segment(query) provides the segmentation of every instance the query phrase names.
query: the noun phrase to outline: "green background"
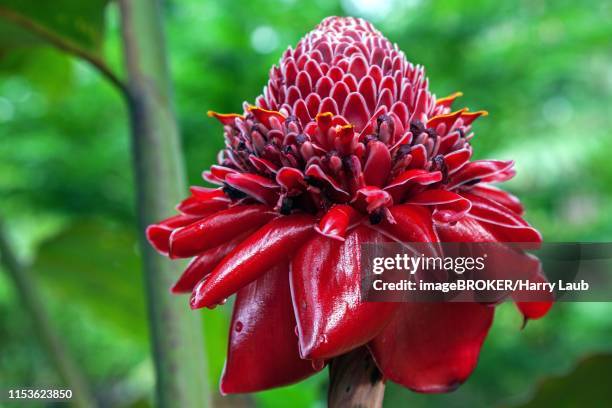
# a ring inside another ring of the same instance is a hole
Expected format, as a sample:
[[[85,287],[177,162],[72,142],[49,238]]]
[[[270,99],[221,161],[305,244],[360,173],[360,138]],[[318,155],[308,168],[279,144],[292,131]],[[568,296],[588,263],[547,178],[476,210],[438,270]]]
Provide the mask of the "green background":
[[[527,220],[541,230],[546,241],[609,241],[612,234],[612,8],[610,1],[516,1],[324,0],[240,1],[178,0],[164,2],[164,16],[176,104],[190,184],[202,184],[201,171],[211,164],[223,143],[221,125],[203,114],[209,109],[224,112],[240,111],[243,100],[253,101],[265,84],[269,67],[278,61],[279,55],[327,15],[353,15],[367,17],[405,52],[410,61],[426,66],[432,92],[441,97],[459,90],[465,94],[456,105],[488,110],[490,115],[475,122],[474,149],[478,158],[515,159],[518,176],[505,187],[519,195],[527,208]],[[3,23],[0,27],[0,209],[19,253],[32,267],[32,273],[61,337],[87,374],[97,398],[108,406],[131,407],[152,405],[153,376],[135,225],[134,193],[127,114],[119,94],[88,65],[59,52]],[[521,318],[511,304],[501,305],[473,376],[458,391],[447,395],[419,395],[389,383],[385,399],[385,406],[438,407],[481,406],[606,406],[612,399],[612,304],[604,303],[557,304],[548,316],[521,329]],[[0,272],[0,387],[37,387],[62,386],[31,329],[28,316],[6,274]],[[122,72],[117,5],[105,6],[103,17],[79,21],[67,20],[59,13],[55,21],[64,31],[109,60],[115,70]],[[271,407],[324,405],[327,376],[323,373],[300,384],[227,402]],[[223,365],[230,308],[202,311],[211,386],[214,392]],[[92,17],[107,2],[91,1]],[[185,297],[185,313],[191,313]],[[40,12],[55,13],[60,7]]]

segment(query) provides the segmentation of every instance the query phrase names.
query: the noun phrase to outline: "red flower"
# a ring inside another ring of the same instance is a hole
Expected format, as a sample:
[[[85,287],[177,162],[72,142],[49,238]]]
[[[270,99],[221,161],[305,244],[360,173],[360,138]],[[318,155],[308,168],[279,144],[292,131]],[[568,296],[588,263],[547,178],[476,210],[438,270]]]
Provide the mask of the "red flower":
[[[216,189],[191,187],[191,195],[176,207],[180,214],[149,227],[146,234],[154,248],[171,258],[194,258],[172,289],[174,293],[192,292],[191,308],[214,307],[236,293],[227,360],[221,383],[222,393],[251,392],[295,382],[321,369],[326,360],[367,344],[384,377],[420,392],[445,392],[461,384],[475,367],[479,351],[493,319],[494,307],[475,303],[362,303],[359,296],[361,242],[455,242],[460,241],[541,242],[540,234],[520,217],[524,209],[515,197],[490,185],[510,179],[514,174],[512,161],[471,160],[471,123],[486,111],[450,110],[459,93],[439,99],[430,93],[423,68],[409,63],[402,52],[363,19],[329,17],[283,56],[278,67],[272,67],[269,82],[254,106],[244,104],[244,115],[208,113],[224,124],[226,147],[219,155],[219,163],[203,173],[206,181],[222,186]],[[525,318],[540,318],[551,305],[547,303],[518,304]]]

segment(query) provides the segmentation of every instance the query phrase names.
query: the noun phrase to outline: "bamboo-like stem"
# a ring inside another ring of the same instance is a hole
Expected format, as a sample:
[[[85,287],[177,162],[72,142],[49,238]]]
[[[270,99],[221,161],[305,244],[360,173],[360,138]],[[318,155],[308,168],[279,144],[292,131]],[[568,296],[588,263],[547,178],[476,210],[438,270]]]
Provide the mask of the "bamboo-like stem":
[[[0,220],[0,259],[1,263],[13,282],[23,305],[30,315],[32,326],[64,384],[59,384],[71,390],[73,394],[71,402],[74,406],[81,408],[88,408],[94,406],[94,399],[90,394],[85,375],[81,371],[71,356],[66,350],[53,326],[49,317],[41,301],[41,297],[36,282],[30,275],[29,271],[18,258],[15,253],[1,219]]]
[[[23,15],[5,7],[0,6],[0,17],[20,26],[56,47],[72,55],[84,60],[93,66],[102,75],[121,92],[125,95],[128,90],[122,80],[110,69],[103,59],[98,56],[79,46],[65,37],[58,35],[44,26]]]
[[[335,358],[331,361],[329,370],[330,376],[330,384],[328,392],[328,407],[333,408],[378,408],[382,407],[385,388],[385,384],[382,376],[371,356],[370,352],[364,346],[344,355]]]
[[[119,0],[124,54],[128,77],[128,101],[132,132],[132,145],[135,170],[140,233],[155,367],[158,405],[162,407],[200,407],[208,404],[208,396],[201,315],[188,311],[185,299],[169,295],[169,288],[184,266],[181,262],[170,261],[155,253],[144,237],[144,231],[147,225],[169,216],[173,211],[173,205],[181,199],[185,192],[185,180],[177,126],[173,110],[171,89],[164,43],[160,5],[157,0]]]

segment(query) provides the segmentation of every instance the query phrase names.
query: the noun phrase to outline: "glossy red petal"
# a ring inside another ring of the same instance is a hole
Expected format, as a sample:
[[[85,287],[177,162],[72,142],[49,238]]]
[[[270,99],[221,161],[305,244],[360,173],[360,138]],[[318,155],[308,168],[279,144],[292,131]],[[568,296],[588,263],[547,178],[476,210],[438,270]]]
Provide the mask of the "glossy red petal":
[[[282,123],[285,121],[285,116],[281,113],[276,111],[272,111],[264,109],[254,106],[249,106],[249,112],[253,114],[259,122],[260,122],[269,129],[271,126],[271,122],[272,118],[275,118]]]
[[[463,217],[471,209],[471,202],[467,199],[456,193],[446,190],[433,189],[426,190],[412,197],[409,202],[415,204],[420,205],[435,206],[432,216],[433,220],[439,223],[450,223],[455,222]]]
[[[251,231],[242,234],[236,238],[228,242],[207,250],[196,257],[194,257],[180,277],[172,287],[171,292],[176,294],[183,293],[191,293],[197,284],[213,270],[221,260],[237,246],[241,242],[242,242]]]
[[[479,117],[482,116],[488,116],[488,112],[483,110],[479,111],[471,112],[464,111],[466,112],[462,112],[461,117],[464,126],[468,126],[475,120]]]
[[[363,216],[350,205],[335,205],[324,215],[316,228],[316,231],[325,236],[343,241],[348,228]]]
[[[549,311],[553,305],[553,301],[524,302],[519,301],[515,303],[517,307],[526,319],[538,319],[544,317]]]
[[[169,242],[169,254],[171,258],[184,258],[194,256],[205,250],[215,247],[231,240],[245,230],[257,228],[272,219],[275,215],[264,205],[241,205],[232,207],[226,210],[216,213],[190,225],[176,230],[171,234]]]
[[[167,256],[169,251],[170,246],[169,242],[171,234],[175,229],[191,224],[202,218],[200,217],[180,214],[162,221],[157,224],[150,225],[146,230],[146,237],[150,244],[161,254]]]
[[[383,187],[388,179],[391,168],[391,156],[388,147],[383,143],[379,141],[373,141],[368,144],[368,157],[364,169],[364,176],[366,184],[371,185],[369,186]]]
[[[390,211],[396,222],[393,224],[386,222],[370,227],[380,230],[388,237],[394,241],[402,243],[419,242],[438,242],[438,238],[434,229],[431,217],[431,212],[424,207],[410,204],[404,204],[391,207]]]
[[[343,108],[343,116],[347,119],[349,123],[353,125],[358,132],[362,130],[366,125],[370,116],[370,113],[366,103],[362,95],[356,92],[351,92],[348,96]]]
[[[396,202],[401,202],[404,194],[412,185],[429,185],[441,181],[443,177],[440,171],[429,172],[429,171],[421,169],[411,169],[403,172],[394,178],[384,189],[386,191],[390,193]]]
[[[298,381],[315,373],[311,361],[299,358],[298,341],[295,331],[295,319],[292,308],[289,284],[289,269],[287,263],[281,263],[266,272],[256,280],[239,291],[237,295],[230,328],[227,358],[220,383],[221,394],[254,392],[285,385]]]
[[[276,182],[286,191],[292,193],[296,193],[302,191],[306,189],[307,185],[304,178],[304,174],[299,170],[294,168],[286,167],[282,167],[278,172],[276,176]]]
[[[448,182],[448,189],[452,189],[467,183],[481,181],[488,177],[505,172],[511,169],[514,163],[513,161],[480,160],[469,163],[451,177]]]
[[[441,242],[497,242],[494,236],[487,230],[476,220],[468,216],[467,216],[453,224],[437,224],[434,226]]]
[[[463,94],[462,92],[456,92],[446,97],[441,98],[436,100],[436,104],[448,108],[450,108],[455,99],[464,95]]]
[[[535,229],[527,224],[519,215],[500,204],[484,197],[465,192],[462,195],[473,203],[470,212],[470,216],[476,219],[494,235],[497,241],[504,242],[534,242],[538,243],[542,241],[541,234]]]
[[[346,352],[367,342],[379,333],[392,316],[398,304],[377,302],[360,302],[361,264],[361,244],[365,242],[383,242],[382,235],[361,225],[350,232],[343,243],[320,235],[315,236],[294,255],[291,266],[291,288],[294,308],[298,326],[300,352],[303,358],[318,359],[329,358]]]
[[[403,303],[390,323],[369,345],[372,354],[384,377],[418,392],[429,393],[449,392],[455,389],[467,379],[476,366],[480,350],[493,320],[494,308],[472,303]]]
[[[233,174],[228,174],[225,179],[226,183],[232,187],[265,204],[270,205],[274,205],[278,199],[278,192],[279,186],[271,180],[265,177],[256,174],[242,173],[235,173]]]
[[[525,210],[517,197],[507,192],[490,185],[478,184],[469,190],[472,194],[494,201],[506,207],[517,214],[521,216]]]
[[[324,183],[329,186],[332,191],[333,196],[340,201],[346,201],[350,198],[350,194],[342,188],[336,180],[335,180],[322,170],[320,166],[313,164],[308,167],[306,171],[306,175]]]
[[[237,118],[242,119],[245,117],[243,115],[235,114],[222,114],[212,111],[208,111],[207,114],[209,117],[213,117],[218,120],[224,125],[230,125],[234,124],[234,123]]]
[[[464,108],[455,112],[439,115],[432,118],[428,120],[427,125],[428,128],[432,128],[434,129],[441,124],[445,125],[447,129],[451,128],[456,121],[467,109]]]
[[[453,152],[448,154],[444,156],[444,160],[447,167],[447,171],[450,176],[465,166],[468,162],[470,158],[472,153],[470,149],[465,148]]]
[[[389,193],[376,187],[368,186],[360,189],[356,192],[355,197],[351,203],[352,203],[363,211],[371,213],[380,208],[392,205],[393,199]]]
[[[267,270],[280,262],[284,262],[295,251],[314,233],[314,217],[304,214],[295,214],[274,219],[252,234],[221,261],[205,282],[200,283],[194,290],[191,301],[191,308],[210,307],[220,303],[246,285],[256,279]]]
[[[176,208],[176,210],[184,214],[202,217],[225,209],[229,206],[230,201],[220,189],[212,191],[207,194],[194,194],[181,202]]]

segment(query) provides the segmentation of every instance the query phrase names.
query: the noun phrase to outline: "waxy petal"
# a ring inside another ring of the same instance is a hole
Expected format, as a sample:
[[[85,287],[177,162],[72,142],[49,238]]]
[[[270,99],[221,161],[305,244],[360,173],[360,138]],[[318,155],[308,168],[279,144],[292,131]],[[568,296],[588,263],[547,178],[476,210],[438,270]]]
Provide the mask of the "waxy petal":
[[[481,184],[479,184],[468,190],[473,194],[485,198],[498,203],[509,209],[518,215],[523,215],[524,209],[518,198],[511,194],[493,186]]]
[[[447,129],[450,129],[452,126],[463,113],[468,110],[465,108],[455,112],[439,115],[432,118],[428,120],[427,125],[428,128],[432,128],[434,129],[441,124],[445,125]]]
[[[311,362],[300,358],[295,327],[296,323],[292,308],[289,284],[289,267],[285,261],[265,272],[262,276],[239,291],[237,295],[230,328],[227,358],[220,383],[220,390],[222,394],[254,392],[289,384],[310,376],[316,372]]]
[[[204,171],[202,174],[203,179],[211,183],[216,184],[223,184],[224,181],[227,174],[238,172],[234,169],[223,166],[217,165],[212,165],[209,171]]]
[[[271,126],[271,122],[272,118],[275,118],[282,123],[286,119],[284,115],[277,111],[272,111],[261,108],[254,106],[249,106],[249,110],[257,119],[261,123],[268,128],[272,127]]]
[[[208,110],[207,114],[209,117],[213,117],[218,120],[224,125],[230,125],[234,124],[234,123],[237,118],[241,119],[245,119],[243,115],[235,114],[222,114],[212,111]]]
[[[221,261],[205,282],[198,285],[194,290],[191,302],[192,308],[211,307],[221,302],[258,277],[276,264],[284,261],[306,241],[314,232],[314,217],[304,214],[295,214],[274,219],[252,234]]]
[[[276,181],[282,188],[284,190],[290,193],[295,193],[300,192],[306,189],[307,185],[304,178],[304,174],[297,169],[288,167],[282,167],[278,172],[276,176]]]
[[[526,321],[529,319],[538,319],[546,315],[553,305],[554,295],[547,291],[540,291],[536,293],[532,292],[523,293],[523,292],[514,293],[513,296],[516,300],[515,304],[524,317]],[[548,281],[540,269],[537,274],[529,278],[530,282],[537,283],[543,283]],[[536,296],[539,301],[523,301],[526,299],[532,299]]]
[[[172,287],[171,292],[176,294],[183,293],[191,293],[197,284],[211,272],[224,257],[228,254],[252,232],[248,231],[228,242],[207,250],[196,257],[194,257],[180,277]]]
[[[170,243],[169,245],[170,236],[174,230],[193,223],[201,219],[201,217],[179,214],[162,221],[157,224],[150,225],[146,230],[146,237],[150,244],[161,254],[167,256],[169,251]]]
[[[468,126],[475,120],[479,117],[482,116],[488,116],[488,112],[483,110],[479,111],[473,112],[462,112],[461,117],[464,126]]]
[[[392,205],[393,199],[389,193],[376,187],[367,186],[358,190],[352,203],[369,213],[371,213],[380,208]]]
[[[384,377],[418,392],[429,393],[449,392],[455,389],[467,379],[476,366],[480,350],[493,320],[494,308],[474,303],[457,303],[403,303],[387,327],[369,345],[373,356]]]
[[[184,258],[194,256],[205,250],[215,247],[231,240],[245,230],[256,228],[266,223],[275,216],[268,207],[261,205],[245,205],[243,206],[235,206],[207,217],[186,227],[175,230],[170,236],[169,253],[170,258]]]
[[[410,204],[403,204],[391,207],[390,211],[396,222],[393,224],[386,222],[370,227],[382,231],[388,238],[400,243],[423,242],[439,242],[431,219],[431,212],[424,207]]]
[[[451,177],[448,182],[448,189],[453,189],[461,185],[485,180],[485,178],[493,176],[500,173],[503,173],[511,169],[514,164],[513,161],[480,160],[469,163]]]
[[[230,201],[221,189],[217,189],[205,191],[201,188],[196,188],[192,187],[192,196],[189,197],[181,202],[175,209],[183,214],[203,217],[212,213],[226,209],[229,205]]]
[[[317,234],[293,256],[291,271],[291,288],[294,308],[298,326],[300,353],[303,358],[320,359],[334,357],[366,343],[380,332],[392,316],[398,304],[375,302],[369,303],[360,301],[361,263],[361,244],[365,242],[383,242],[382,235],[364,226],[359,226],[349,233],[343,243]]]
[[[256,174],[242,173],[235,173],[233,174],[228,174],[225,179],[226,183],[232,187],[261,202],[268,205],[274,205],[278,199],[278,194],[279,186],[271,180],[265,177]]]
[[[412,197],[409,202],[418,205],[435,206],[432,216],[433,220],[439,223],[450,223],[455,222],[463,217],[471,209],[471,202],[467,199],[456,193],[445,190],[432,189],[426,190]]]
[[[538,243],[542,241],[542,237],[538,231],[529,225],[517,214],[506,207],[496,202],[483,197],[465,192],[461,194],[473,204],[470,210],[470,216],[480,221],[495,237],[497,241],[504,242],[534,242]]]
[[[384,189],[386,191],[390,193],[396,202],[401,202],[404,194],[414,185],[427,185],[442,181],[443,176],[440,171],[435,171],[431,172],[423,169],[411,169],[405,171],[393,179]]]
[[[383,143],[379,141],[373,141],[368,144],[368,158],[365,164],[364,171],[365,182],[372,186],[383,187],[388,178],[391,167],[391,156],[388,147]]]
[[[456,92],[446,97],[441,98],[436,100],[436,105],[445,106],[443,107],[450,108],[453,102],[459,97],[463,96],[463,92]]]
[[[359,220],[363,216],[350,205],[335,205],[324,215],[315,230],[321,234],[327,237],[343,241],[348,228]]]
[[[357,132],[361,131],[366,125],[370,116],[370,114],[366,103],[362,95],[356,92],[351,92],[348,96],[343,108],[343,115],[348,121],[348,122],[354,126]]]

